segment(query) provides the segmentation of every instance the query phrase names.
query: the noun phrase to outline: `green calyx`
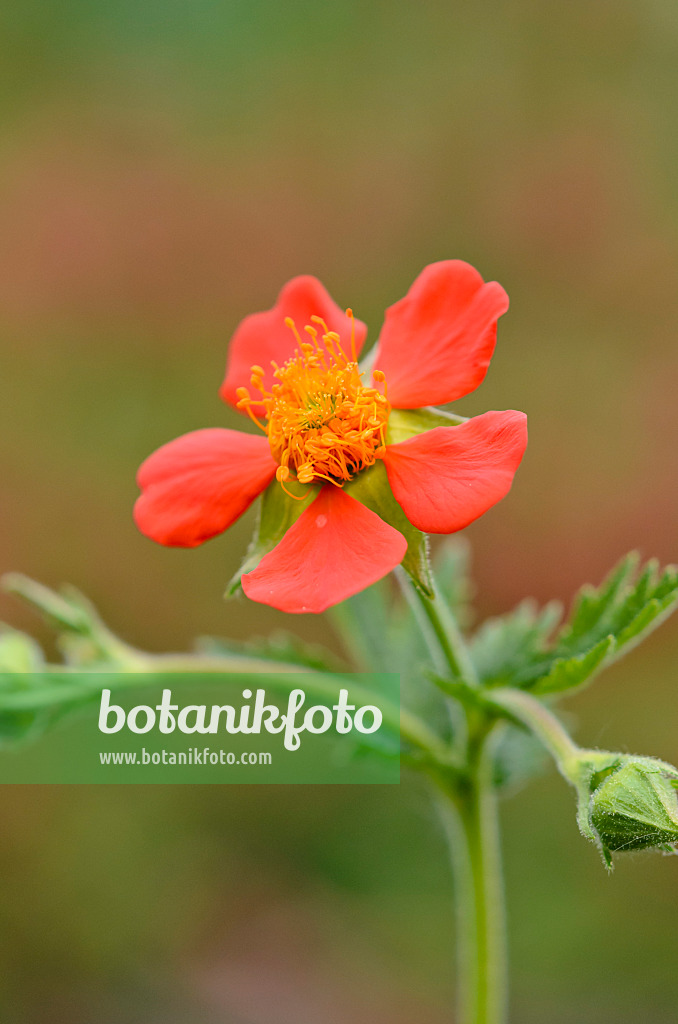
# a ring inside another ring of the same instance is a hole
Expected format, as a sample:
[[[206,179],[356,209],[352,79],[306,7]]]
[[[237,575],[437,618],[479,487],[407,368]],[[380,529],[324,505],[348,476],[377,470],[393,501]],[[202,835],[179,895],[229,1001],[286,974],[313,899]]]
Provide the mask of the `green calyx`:
[[[405,536],[408,546],[403,562],[403,567],[418,588],[428,596],[433,596],[427,538],[409,522],[393,495],[383,462],[379,461],[359,473],[345,485],[345,492],[360,502]],[[319,487],[299,484],[295,481],[287,481],[285,487],[300,497],[292,498],[275,479],[264,492],[260,501],[258,520],[254,535],[243,562],[229,583],[225,596],[233,596],[240,590],[242,575],[253,570],[267,553],[272,550],[308,507],[319,493]]]
[[[648,758],[622,758],[618,768],[607,774],[592,792],[590,800],[590,821],[599,836],[604,851],[608,853],[651,848],[668,849],[678,842],[678,771],[665,763]]]
[[[465,422],[467,418],[433,407],[425,407],[420,409],[408,410],[393,409],[390,413],[387,426],[386,441],[389,445],[397,444],[425,432],[440,426],[457,426]]]
[[[359,501],[398,531],[406,538],[408,546],[402,565],[419,591],[429,597],[433,597],[433,589],[429,558],[427,537],[410,523],[393,494],[383,462],[378,461],[371,467],[358,474],[345,488],[346,493]]]
[[[263,493],[260,500],[258,517],[254,535],[242,563],[230,581],[225,592],[225,597],[231,597],[240,591],[242,575],[255,569],[263,557],[275,547],[288,530],[308,507],[317,495],[319,490],[317,486],[302,485],[294,481],[287,481],[286,488],[298,497],[294,498],[289,496],[277,480],[273,480]]]

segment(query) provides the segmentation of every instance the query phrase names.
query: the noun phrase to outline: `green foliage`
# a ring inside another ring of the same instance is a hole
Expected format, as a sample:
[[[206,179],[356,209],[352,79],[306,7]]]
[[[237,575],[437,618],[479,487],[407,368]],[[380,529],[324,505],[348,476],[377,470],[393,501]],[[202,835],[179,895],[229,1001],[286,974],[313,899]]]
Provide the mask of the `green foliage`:
[[[245,643],[208,638],[199,641],[195,653],[151,655],[128,646],[108,629],[92,606],[77,592],[66,587],[59,594],[25,577],[12,574],[4,579],[5,588],[27,600],[59,630],[59,645],[66,659],[63,665],[47,665],[39,648],[30,638],[12,630],[0,635],[0,744],[19,742],[39,735],[59,719],[100,696],[102,672],[113,689],[139,683],[140,678],[150,686],[177,673],[184,676],[216,673],[230,684],[243,685],[254,675],[265,676],[273,687],[283,694],[299,683],[301,672],[310,693],[321,700],[336,697],[337,679],[345,667],[341,660],[320,646],[307,644],[292,634],[281,632]],[[387,692],[369,690],[375,680],[366,680],[365,686],[350,679],[356,693],[362,687],[366,704],[378,696],[384,715],[384,727],[378,734],[355,737],[353,756],[362,756],[366,751],[375,749],[388,758],[398,754],[401,734],[409,747],[425,757],[445,757],[438,736],[411,712],[399,717],[397,675],[394,686],[383,675],[385,669],[376,659],[382,686],[387,684]]]
[[[309,644],[294,634],[283,630],[278,630],[265,637],[256,637],[244,642],[240,642],[210,637],[198,638],[195,650],[200,654],[221,656],[226,655],[247,656],[300,666],[319,671],[341,672],[346,670],[346,665],[331,651],[318,644]]]
[[[523,687],[539,695],[556,694],[575,689],[590,681],[596,673],[629,651],[657,627],[673,610],[678,602],[678,570],[671,566],[659,572],[655,561],[648,562],[637,574],[638,556],[633,552],[622,560],[600,587],[584,586],[575,599],[569,618],[554,635],[559,617],[556,605],[548,605],[540,611],[532,602],[523,603],[508,615],[487,621],[476,633],[471,644],[471,654],[483,684],[491,686],[504,685]]]
[[[553,694],[574,689],[590,680],[602,665],[615,646],[615,639],[613,635],[608,635],[598,642],[594,647],[582,654],[575,655],[569,658],[565,657],[555,659],[549,672],[538,679],[531,687],[532,692],[540,695]]]
[[[504,685],[515,684],[517,674],[533,663],[535,656],[542,658],[549,637],[560,620],[562,612],[559,604],[554,602],[540,609],[535,601],[527,599],[506,615],[486,620],[471,639],[470,653],[480,679],[487,685]]]
[[[120,667],[141,668],[144,656],[115,636],[103,622],[91,602],[74,587],[64,586],[60,592],[56,592],[39,583],[20,574],[8,574],[2,578],[3,588],[24,600],[40,613],[58,631],[58,644],[67,665],[77,668],[99,667],[109,669]]]
[[[16,663],[11,667],[5,662],[0,667],[0,748],[37,738],[69,712],[92,698],[95,689],[87,682],[93,678],[86,673],[76,676],[75,672],[52,669],[41,657],[39,661],[34,661],[31,668],[22,668]]]
[[[390,580],[383,580],[332,609],[331,616],[336,628],[344,642],[348,655],[354,659],[355,668],[362,670],[395,673],[400,674],[402,699],[418,709],[432,697],[437,705],[441,701],[435,689],[426,682],[422,686],[422,670],[428,666],[428,651],[420,633],[416,628],[409,608]]]
[[[440,596],[448,605],[460,628],[465,629],[470,626],[474,618],[474,611],[471,604],[475,591],[470,576],[471,549],[466,539],[460,536],[452,536],[444,539],[436,548],[433,560],[437,589]]]
[[[460,717],[464,716],[457,701],[442,693],[440,688],[433,683],[431,655],[426,636],[427,623],[421,619],[418,601],[406,579],[401,576],[402,588],[396,588],[390,579],[383,580],[332,609],[330,614],[351,658],[359,669],[399,673],[401,682],[400,697],[402,707],[413,711],[435,729],[440,736],[450,740],[458,729],[463,729]],[[462,539],[448,538],[439,546],[435,556],[434,568],[441,600],[446,600],[460,624],[468,622],[471,617],[469,602],[472,588],[468,576],[469,547]]]
[[[532,734],[512,725],[507,724],[493,753],[493,775],[494,785],[500,790],[517,791],[532,777],[542,772],[547,762],[547,756],[541,744]]]
[[[418,586],[412,589],[403,572],[399,591],[391,578],[382,581],[333,609],[332,618],[343,639],[354,670],[397,674],[401,679],[402,734],[407,750],[443,765],[460,765],[471,721],[489,721],[497,715],[491,696],[528,690],[536,697],[557,695],[579,687],[655,628],[678,602],[678,572],[672,567],[660,573],[652,562],[638,572],[636,556],[627,556],[599,588],[583,587],[566,622],[561,625],[561,608],[553,603],[541,608],[533,601],[522,602],[510,614],[484,622],[469,642],[469,653],[479,680],[447,675],[439,667],[447,605],[458,623],[466,627],[471,619],[467,546],[455,540],[441,545],[437,554],[438,595],[432,603],[416,596],[428,581],[428,556],[423,537],[416,530],[410,538],[410,575],[418,578]],[[75,590],[64,588],[59,594],[21,576],[10,576],[4,586],[31,603],[57,628],[64,666],[46,666],[41,652],[31,638],[10,629],[0,634],[0,671],[5,681],[0,690],[0,742],[24,738],[50,724],[54,717],[92,698],[98,686],[84,682],[88,672],[143,673],[149,681],[162,672],[220,672],[238,680],[253,673],[275,674],[290,669],[323,674],[346,671],[342,660],[318,645],[309,645],[290,633],[279,632],[243,643],[209,638],[199,641],[195,653],[150,655],[126,645],[108,629],[90,603]],[[540,762],[533,737],[515,728],[509,725],[495,751],[494,772],[497,786],[514,786],[538,769]],[[279,488],[265,493],[254,559],[294,520],[307,502],[282,501]],[[400,527],[400,508],[388,510],[390,490],[381,464],[362,476],[360,499]],[[395,691],[381,695],[390,699],[397,734],[397,696]],[[392,741],[384,753],[393,754]]]

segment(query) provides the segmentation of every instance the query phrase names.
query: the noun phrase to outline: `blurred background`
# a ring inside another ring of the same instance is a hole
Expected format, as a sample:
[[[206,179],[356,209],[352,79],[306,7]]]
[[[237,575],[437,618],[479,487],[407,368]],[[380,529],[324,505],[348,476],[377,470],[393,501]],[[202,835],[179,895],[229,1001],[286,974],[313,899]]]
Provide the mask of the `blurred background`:
[[[670,0],[487,0],[436,2],[220,0],[4,2],[0,11],[0,332],[0,570],[21,570],[53,586],[68,580],[92,596],[113,628],[146,650],[179,649],[200,633],[245,638],[284,624],[278,612],[220,596],[247,543],[251,518],[194,552],[162,549],[138,535],[132,521],[136,467],[151,450],[180,433],[237,420],[217,399],[229,337],[242,315],[270,306],[283,282],[297,273],[314,273],[378,335],[384,308],[402,296],[423,265],[460,256],[503,284],[512,298],[488,379],[456,408],[469,415],[493,408],[524,408],[530,419],[531,443],[512,495],[471,529],[480,615],[499,613],[525,594],[567,600],[582,580],[597,581],[627,548],[676,561],[678,406],[678,7]],[[5,788],[0,819],[0,1001],[11,1024],[350,1024],[445,1024],[453,994],[451,893],[442,838],[420,785],[405,776],[400,787]],[[650,856],[622,859],[611,878],[576,832],[572,795],[552,770],[504,806],[515,1022],[675,1022],[678,982],[675,964],[678,862]],[[678,760],[678,622],[673,622],[571,704],[581,741]],[[303,637],[338,646],[328,620],[302,616],[290,623]],[[3,596],[0,618],[46,637],[27,611]]]

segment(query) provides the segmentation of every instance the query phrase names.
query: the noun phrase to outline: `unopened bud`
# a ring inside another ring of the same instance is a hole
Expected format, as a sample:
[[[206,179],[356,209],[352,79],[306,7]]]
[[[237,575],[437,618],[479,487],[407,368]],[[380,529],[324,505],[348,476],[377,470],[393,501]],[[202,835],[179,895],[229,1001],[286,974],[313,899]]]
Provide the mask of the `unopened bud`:
[[[590,821],[599,836],[605,853],[654,848],[671,850],[678,840],[678,771],[666,763],[649,758],[619,757],[619,767],[613,769],[593,791],[590,800]]]

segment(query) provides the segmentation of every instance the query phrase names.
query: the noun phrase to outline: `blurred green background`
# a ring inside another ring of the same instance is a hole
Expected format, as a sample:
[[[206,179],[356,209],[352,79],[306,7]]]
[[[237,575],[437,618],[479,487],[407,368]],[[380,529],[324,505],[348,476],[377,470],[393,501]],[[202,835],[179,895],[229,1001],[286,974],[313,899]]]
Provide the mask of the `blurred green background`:
[[[282,283],[296,273],[314,273],[378,335],[383,309],[400,297],[426,262],[462,257],[505,286],[513,301],[487,382],[457,407],[466,414],[513,406],[530,415],[531,443],[512,495],[471,529],[480,614],[497,613],[525,594],[566,599],[584,578],[596,581],[628,547],[676,561],[678,405],[678,8],[672,0],[487,0],[415,3],[242,0],[4,2],[0,14],[0,229],[1,429],[0,568],[22,570],[53,586],[67,579],[93,597],[115,630],[147,650],[181,649],[198,633],[246,637],[282,624],[282,615],[244,601],[224,604],[220,596],[248,539],[250,520],[196,551],[163,550],[138,535],[131,519],[136,466],[154,447],[189,429],[236,423],[217,397],[229,336],[243,314],[270,306]],[[419,784],[406,777],[400,788],[6,788],[0,827],[0,1001],[10,1024],[350,1024],[442,1024],[451,1020],[453,926],[443,840]],[[675,1022],[678,987],[675,954],[678,862],[655,857],[623,858],[611,879],[576,832],[572,797],[552,771],[504,806],[515,1022]],[[678,760],[677,626],[674,621],[572,704],[581,741]],[[291,623],[304,637],[337,645],[328,621],[304,616]],[[36,631],[28,612],[3,597],[0,617]]]

